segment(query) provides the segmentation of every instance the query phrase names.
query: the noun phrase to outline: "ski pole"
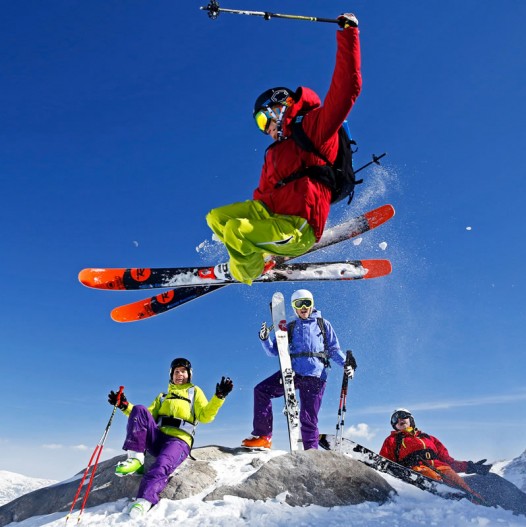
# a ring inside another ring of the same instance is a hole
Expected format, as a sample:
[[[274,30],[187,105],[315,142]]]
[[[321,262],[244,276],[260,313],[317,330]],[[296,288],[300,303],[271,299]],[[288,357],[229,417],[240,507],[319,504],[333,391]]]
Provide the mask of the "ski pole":
[[[269,12],[243,10],[220,8],[217,0],[211,0],[207,6],[200,7],[201,10],[208,11],[208,17],[213,20],[217,19],[221,12],[242,15],[257,16],[262,17],[266,20],[270,20],[272,18],[277,18],[297,20],[317,22],[334,23],[338,23],[338,19],[332,19],[308,16],[284,14],[273,13]]]
[[[69,512],[66,518],[66,524],[67,524],[83,486],[85,480],[91,467],[92,469],[91,474],[86,491],[85,496],[81,504],[77,521],[79,523],[87,501],[92,485],[94,477],[99,461],[113,418],[120,403],[121,396],[124,390],[124,386],[120,386],[119,390],[117,394],[117,399],[113,409],[112,413],[101,438],[97,444],[91,456],[80,483],[74,498]]]
[[[357,173],[373,164],[380,165],[380,164],[379,160],[386,156],[388,154],[384,152],[384,153],[377,157],[374,153],[372,156],[372,160],[356,170],[353,171],[356,175]]]
[[[348,388],[348,381],[350,376],[348,376],[345,370],[349,366],[351,366],[353,370],[353,375],[356,367],[356,363],[351,350],[347,350],[342,383],[342,388],[341,388],[337,422],[336,427],[335,444],[336,450],[340,450],[343,437],[343,432],[346,409],[346,400]]]

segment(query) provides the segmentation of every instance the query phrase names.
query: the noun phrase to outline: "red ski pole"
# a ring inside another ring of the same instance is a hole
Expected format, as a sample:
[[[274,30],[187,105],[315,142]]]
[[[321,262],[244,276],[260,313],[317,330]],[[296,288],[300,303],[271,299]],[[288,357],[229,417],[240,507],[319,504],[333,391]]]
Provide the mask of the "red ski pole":
[[[343,374],[342,386],[340,394],[340,399],[338,411],[338,417],[336,426],[335,445],[336,450],[340,450],[343,437],[343,433],[346,410],[346,404],[349,376],[345,370]],[[346,354],[345,368],[351,366],[354,372],[356,368],[356,363],[351,350],[348,350]]]
[[[121,396],[124,390],[124,386],[120,386],[117,395],[117,399],[113,409],[112,413],[101,438],[97,444],[91,456],[80,483],[74,498],[69,512],[66,518],[66,524],[67,524],[82,489],[90,468],[92,468],[91,474],[83,501],[80,508],[77,523],[79,523],[87,501],[92,485],[94,477],[104,445],[106,439],[115,414],[120,402]]]

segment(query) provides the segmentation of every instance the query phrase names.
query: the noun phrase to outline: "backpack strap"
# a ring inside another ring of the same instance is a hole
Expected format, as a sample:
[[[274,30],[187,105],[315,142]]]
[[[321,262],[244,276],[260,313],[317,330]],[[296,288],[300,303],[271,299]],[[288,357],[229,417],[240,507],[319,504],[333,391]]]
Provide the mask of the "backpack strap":
[[[332,174],[333,169],[332,165],[326,157],[318,151],[314,144],[303,129],[302,122],[303,116],[297,116],[291,124],[291,134],[290,138],[303,150],[307,152],[312,153],[324,161],[326,165],[316,165],[311,167],[307,167],[296,172],[282,179],[275,184],[276,189],[280,188],[293,181],[308,176],[314,177],[319,180],[330,188],[334,178]]]
[[[324,161],[328,165],[332,167],[332,163],[317,149],[312,141],[308,136],[304,130],[302,123],[303,116],[299,116],[293,121],[291,130],[292,132],[291,138],[297,143],[299,147],[308,152],[312,153]]]
[[[296,324],[296,320],[292,320],[287,326],[287,330],[289,345],[290,347],[290,343],[292,340],[293,332]]]
[[[395,460],[398,464],[400,461],[400,452],[403,441],[403,437],[401,433],[399,433],[394,437],[396,438],[395,453]]]

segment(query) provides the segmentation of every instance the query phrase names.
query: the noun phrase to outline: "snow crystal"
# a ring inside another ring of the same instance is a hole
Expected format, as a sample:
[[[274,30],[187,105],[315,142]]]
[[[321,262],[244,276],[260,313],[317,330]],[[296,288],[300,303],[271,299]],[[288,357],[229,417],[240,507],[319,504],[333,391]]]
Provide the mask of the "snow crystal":
[[[379,243],[379,245],[380,249],[385,251],[387,247],[387,242],[383,242]]]

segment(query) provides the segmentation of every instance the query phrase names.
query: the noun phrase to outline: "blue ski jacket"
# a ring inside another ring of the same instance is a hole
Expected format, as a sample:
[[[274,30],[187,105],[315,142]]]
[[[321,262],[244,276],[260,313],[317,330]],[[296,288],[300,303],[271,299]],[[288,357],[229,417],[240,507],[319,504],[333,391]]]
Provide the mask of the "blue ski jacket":
[[[330,322],[323,319],[326,334],[327,348],[326,350],[323,335],[317,321],[321,316],[321,312],[315,309],[307,319],[296,317],[292,334],[289,343],[289,348],[293,371],[299,375],[317,377],[324,381],[327,379],[328,372],[323,357],[308,356],[313,353],[326,353],[327,358],[333,360],[343,367],[345,362],[345,356],[341,350],[338,339]],[[278,356],[278,351],[275,336],[261,342],[264,349],[269,356]]]

